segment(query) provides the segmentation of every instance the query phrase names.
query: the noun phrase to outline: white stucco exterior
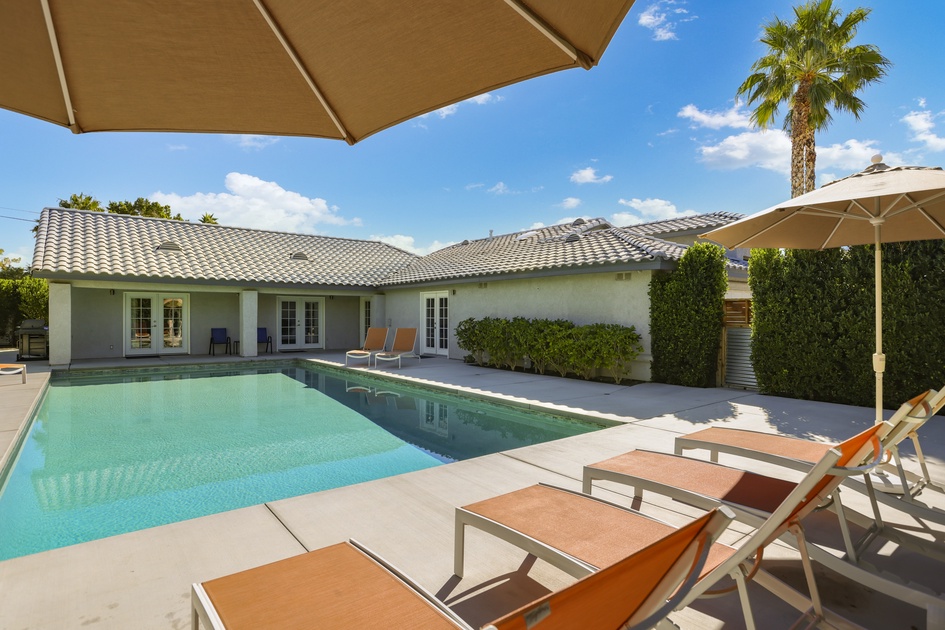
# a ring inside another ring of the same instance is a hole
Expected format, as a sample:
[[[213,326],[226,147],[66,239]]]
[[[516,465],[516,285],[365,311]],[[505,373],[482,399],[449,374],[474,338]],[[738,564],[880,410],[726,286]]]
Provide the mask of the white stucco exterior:
[[[423,335],[420,293],[428,291],[447,291],[449,295],[449,358],[463,359],[467,353],[455,343],[455,326],[465,318],[512,317],[564,319],[579,325],[605,323],[633,326],[641,336],[644,351],[634,363],[630,377],[640,380],[650,380],[649,286],[652,270],[627,272],[592,273],[504,280],[487,280],[403,289],[397,288],[386,291],[386,311],[393,327],[418,327]]]

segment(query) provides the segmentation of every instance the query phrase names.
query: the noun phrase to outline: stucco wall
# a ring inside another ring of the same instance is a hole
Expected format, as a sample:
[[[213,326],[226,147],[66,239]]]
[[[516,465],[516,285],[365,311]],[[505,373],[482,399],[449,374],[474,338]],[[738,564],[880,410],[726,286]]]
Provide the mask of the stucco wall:
[[[239,339],[240,314],[238,293],[190,293],[191,354],[208,354],[211,328],[226,328],[228,336],[235,341]],[[222,346],[216,349],[219,353]]]
[[[633,365],[632,378],[649,381],[650,373],[649,296],[648,289],[652,271],[587,274],[529,279],[463,283],[426,288],[388,290],[386,300],[386,314],[391,327],[421,327],[421,313],[420,292],[448,290],[450,314],[449,358],[462,359],[467,353],[456,346],[454,330],[457,323],[469,317],[513,317],[565,319],[577,324],[612,323],[635,327],[642,338],[644,351]],[[617,281],[618,274],[625,278]]]
[[[327,299],[325,303],[325,341],[327,350],[347,350],[360,347],[359,332],[360,327],[359,320],[360,301],[359,297],[336,296],[332,299]]]
[[[77,288],[72,287],[72,358],[110,358],[123,356],[123,293],[117,290],[113,296],[108,289]]]

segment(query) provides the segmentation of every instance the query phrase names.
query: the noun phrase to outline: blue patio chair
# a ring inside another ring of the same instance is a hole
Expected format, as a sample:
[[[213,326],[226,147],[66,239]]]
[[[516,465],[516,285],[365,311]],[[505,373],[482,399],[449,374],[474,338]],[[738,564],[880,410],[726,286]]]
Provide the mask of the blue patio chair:
[[[226,349],[226,354],[231,354],[231,340],[227,333],[227,328],[211,328],[211,336],[209,354],[215,355],[215,345],[225,345]]]
[[[269,336],[266,327],[257,327],[257,344],[266,344],[266,349],[264,350],[272,354],[272,338],[270,334]]]

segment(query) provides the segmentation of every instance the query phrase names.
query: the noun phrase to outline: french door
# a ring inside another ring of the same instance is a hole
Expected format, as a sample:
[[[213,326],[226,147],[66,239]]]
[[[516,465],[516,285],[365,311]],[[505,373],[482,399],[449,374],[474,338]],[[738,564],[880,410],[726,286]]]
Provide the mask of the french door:
[[[187,354],[190,350],[189,312],[189,295],[168,293],[124,293],[124,352],[126,356],[164,354]]]
[[[449,349],[449,293],[446,291],[421,293],[421,317],[422,327],[421,350],[423,354],[448,355]]]
[[[324,348],[324,298],[278,297],[278,309],[279,333],[277,339],[277,350],[297,350],[317,348]]]

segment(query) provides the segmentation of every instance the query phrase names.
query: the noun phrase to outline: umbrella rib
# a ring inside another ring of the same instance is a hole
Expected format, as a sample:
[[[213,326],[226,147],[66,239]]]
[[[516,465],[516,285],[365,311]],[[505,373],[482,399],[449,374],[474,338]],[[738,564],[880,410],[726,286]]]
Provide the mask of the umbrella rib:
[[[766,227],[765,228],[754,233],[743,240],[733,245],[731,249],[736,249],[743,246],[747,242],[759,236],[776,227],[786,220],[791,218],[796,213],[792,212],[781,218],[771,225]]]
[[[578,64],[585,69],[590,69],[595,63],[587,54],[581,51],[555,31],[544,19],[522,4],[520,0],[504,0],[506,4],[518,13],[537,30]]]
[[[295,65],[297,69],[346,142],[354,144],[354,140],[342,123],[334,110],[328,103],[323,94],[308,71],[302,63],[298,56],[267,8],[263,5],[262,0],[254,0],[255,5],[286,52]]]
[[[75,134],[80,132],[76,123],[73,107],[64,71],[59,44],[52,18],[48,0],[41,0],[41,2],[51,47],[55,62],[69,125],[69,127]]]

